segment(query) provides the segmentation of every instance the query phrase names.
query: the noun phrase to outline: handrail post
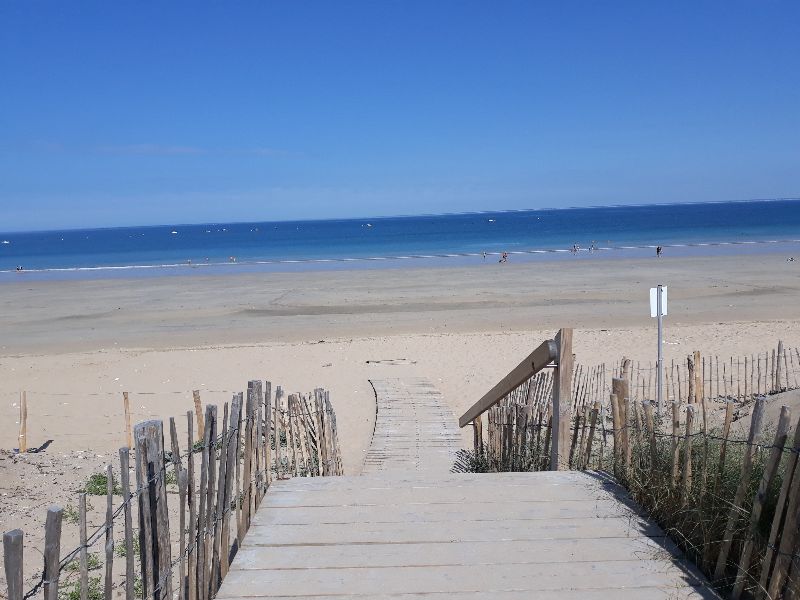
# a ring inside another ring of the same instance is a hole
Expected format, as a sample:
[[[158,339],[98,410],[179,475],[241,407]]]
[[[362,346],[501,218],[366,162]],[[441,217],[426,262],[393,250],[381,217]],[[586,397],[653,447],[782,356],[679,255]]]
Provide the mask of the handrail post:
[[[478,415],[473,421],[474,433],[474,449],[476,457],[482,456],[483,452],[482,423],[482,416]]]
[[[552,425],[550,470],[569,470],[570,426],[572,419],[572,380],[574,365],[574,361],[572,349],[573,328],[561,328],[555,339],[557,347],[556,367],[554,372]]]

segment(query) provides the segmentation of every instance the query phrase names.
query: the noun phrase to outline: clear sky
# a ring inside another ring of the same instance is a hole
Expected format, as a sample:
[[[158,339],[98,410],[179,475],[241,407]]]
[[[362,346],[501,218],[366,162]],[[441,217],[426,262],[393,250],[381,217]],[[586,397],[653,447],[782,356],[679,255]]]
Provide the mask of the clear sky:
[[[385,215],[523,208],[800,196],[800,1],[649,2],[418,1],[89,2],[1,0],[0,5],[0,231],[67,227]]]

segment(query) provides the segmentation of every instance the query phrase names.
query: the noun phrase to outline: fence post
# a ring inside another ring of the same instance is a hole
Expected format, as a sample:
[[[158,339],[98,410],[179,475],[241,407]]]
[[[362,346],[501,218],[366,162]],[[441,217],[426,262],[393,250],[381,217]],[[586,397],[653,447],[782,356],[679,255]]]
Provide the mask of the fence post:
[[[22,530],[17,529],[3,533],[4,566],[8,591],[7,600],[23,600],[23,545],[24,535]]]
[[[217,406],[213,405],[207,405],[205,415],[203,445],[201,464],[201,474],[199,490],[199,505],[197,527],[198,532],[197,549],[197,580],[196,589],[199,600],[204,600],[209,597],[209,543],[208,538],[210,529],[212,525],[213,496],[215,472],[215,462]]]
[[[244,395],[240,392],[234,395],[231,406],[231,412],[229,426],[229,433],[227,445],[225,486],[222,531],[222,545],[224,549],[221,559],[221,578],[225,577],[228,571],[229,565],[230,543],[230,505],[232,496],[235,465],[238,460],[237,447],[240,434],[239,426]],[[239,498],[235,498],[234,503],[239,504]]]
[[[731,504],[728,520],[718,556],[714,573],[714,580],[718,582],[724,576],[728,556],[733,540],[733,534],[737,524],[742,504],[749,485],[749,481],[755,455],[758,449],[756,445],[756,439],[761,429],[765,403],[764,398],[758,398],[756,402],[751,417],[751,424],[743,460],[740,478],[734,498]]]
[[[614,446],[613,453],[613,470],[615,477],[619,478],[623,450],[621,426],[620,424],[621,418],[618,397],[613,393],[609,395],[612,414],[612,434]]]
[[[111,600],[113,589],[113,566],[114,546],[113,523],[113,506],[114,484],[112,465],[109,463],[106,468],[107,482],[107,495],[105,548],[105,571],[104,594],[105,600]]]
[[[705,399],[703,376],[701,368],[701,357],[699,351],[694,351],[694,374],[695,378],[694,387],[694,403],[696,404],[701,402]]]
[[[263,471],[263,450],[262,437],[263,433],[262,429],[263,425],[262,417],[263,403],[264,395],[260,380],[259,385],[258,396],[254,398],[256,408],[255,419],[254,449],[255,457],[255,465],[254,472],[255,474],[253,510],[257,510],[261,499],[261,491],[263,488],[261,481],[261,475]]]
[[[223,522],[226,513],[225,508],[225,495],[228,448],[230,442],[229,419],[229,405],[226,401],[223,406],[223,414],[222,425],[219,430],[220,448],[217,470],[218,474],[216,496],[215,510],[212,514],[213,522],[213,534],[211,538],[212,550],[210,585],[211,598],[215,596],[221,581],[220,557],[222,552],[223,539],[222,541]]]
[[[713,489],[715,494],[719,486],[723,474],[726,457],[728,440],[733,416],[733,401],[727,398],[726,403],[726,410],[722,433],[718,470]]]
[[[624,469],[628,469],[629,444],[630,440],[629,433],[628,405],[627,400],[630,395],[629,379],[625,376],[622,378],[612,378],[612,393],[617,399],[618,426],[619,430],[620,453],[619,458],[622,463]],[[629,366],[629,361],[625,361],[624,364]]]
[[[683,482],[681,496],[682,504],[688,503],[688,497],[691,490],[692,480],[692,438],[693,420],[695,409],[695,405],[688,405],[686,416],[686,428],[684,454],[683,477]]]
[[[656,436],[652,402],[645,401],[643,404],[645,414],[647,434],[648,433],[651,458],[651,470],[655,473],[657,459]]]
[[[126,444],[129,449],[133,447],[132,435],[131,422],[131,417],[129,397],[129,394],[126,390],[123,394],[124,413],[126,430]]]
[[[585,451],[582,469],[587,469],[590,462],[593,440],[595,435],[597,419],[600,411],[600,401],[595,401],[591,410],[590,425]]]
[[[53,506],[48,509],[45,528],[44,571],[43,575],[44,587],[44,600],[58,600],[59,577],[60,571],[60,548],[63,508],[59,506]]]
[[[200,394],[200,390],[193,390],[193,400],[194,404],[197,423],[197,434],[198,440],[204,439],[205,426],[203,416],[203,412]]]
[[[248,384],[248,388],[245,403],[245,411],[246,419],[244,433],[244,463],[242,479],[243,493],[242,537],[248,529],[250,524],[253,495],[253,486],[252,482],[255,464],[253,459],[255,427],[256,403],[260,401],[262,394],[262,384],[260,380],[250,380]]]
[[[195,486],[194,459],[195,448],[194,443],[192,411],[187,411],[187,444],[188,450],[186,475],[187,473],[187,500],[189,515],[188,536],[189,552],[188,550],[187,593],[188,600],[197,600],[197,562],[198,546],[200,537],[197,528],[197,490]],[[132,600],[131,597],[125,600]]]
[[[680,448],[679,444],[680,430],[680,401],[676,400],[672,402],[672,436],[671,440],[672,452],[672,487],[677,487],[680,476]]]
[[[130,456],[129,458],[130,448],[125,447],[119,449],[120,459],[120,475],[122,491],[125,540],[126,576],[125,585],[126,595],[126,600],[133,600],[135,596],[134,585],[135,581],[134,564],[134,553],[131,504],[133,500],[130,491],[130,474],[129,470]]]
[[[327,443],[325,437],[325,428],[324,423],[325,421],[324,408],[322,400],[323,390],[319,388],[314,390],[315,396],[316,423],[317,425],[317,446],[319,454],[319,459],[321,467],[320,472],[321,476],[329,476],[329,466],[327,450]]]
[[[20,454],[27,452],[27,403],[26,392],[22,391],[20,395],[20,420],[19,425],[18,448]]]
[[[264,467],[264,487],[261,492],[262,498],[271,482],[271,448],[272,430],[273,426],[272,421],[272,383],[269,381],[265,381],[265,411],[264,415],[265,423],[265,429],[264,434],[265,442]],[[306,428],[307,436],[310,440],[310,434],[307,426]],[[309,458],[311,453],[309,443]]]
[[[152,583],[152,587],[144,591],[143,598],[157,600],[172,600],[171,569],[171,552],[165,477],[163,425],[161,421],[151,420],[136,425],[134,432],[136,444],[136,459],[140,467],[137,471],[137,482],[140,489],[140,524],[144,532],[142,548],[149,543],[150,547],[145,550],[142,562],[143,580]]]
[[[794,480],[798,456],[800,452],[800,422],[799,420],[795,430],[792,448],[785,465],[782,483],[772,523],[765,556],[762,562],[759,583],[759,588],[762,592],[762,597],[767,588],[774,555],[777,548],[778,536],[781,535],[781,544],[785,538],[790,537],[793,544],[795,527],[793,530],[790,521],[792,515],[788,512],[792,504],[791,499],[793,488],[796,488],[798,482]],[[777,556],[776,567],[781,556]],[[784,523],[784,512],[786,519]],[[791,548],[791,543],[787,546]]]
[[[773,393],[777,391],[777,380],[776,359],[776,352],[774,348],[771,354],[770,371],[770,375],[771,383],[770,381],[771,390]]]
[[[79,495],[79,516],[80,562],[80,596],[81,600],[88,600],[88,559],[87,536],[87,494],[84,492]]]
[[[289,468],[290,474],[295,477],[299,477],[299,469],[297,447],[297,437],[295,420],[297,400],[297,395],[293,394],[289,394],[287,398],[287,419],[288,423],[287,434],[287,443],[291,450],[290,453],[287,449],[287,456],[291,461]]]
[[[759,487],[754,498],[750,518],[750,522],[745,543],[741,555],[735,583],[731,596],[732,600],[738,600],[743,591],[750,565],[754,542],[768,489],[777,472],[781,456],[783,452],[790,425],[791,412],[787,406],[782,406],[780,416],[772,448],[760,482]]]
[[[569,468],[570,426],[572,419],[571,411],[572,391],[571,386],[574,367],[574,360],[572,349],[573,332],[572,328],[561,328],[555,339],[558,349],[557,364],[554,375],[553,404],[553,432],[551,446],[550,470],[565,470]]]
[[[474,450],[476,457],[481,456],[482,454],[482,415],[478,415],[473,421],[474,433]]]
[[[280,438],[281,428],[281,416],[280,411],[282,395],[282,390],[281,386],[276,386],[276,390],[273,411],[273,434],[275,442],[275,480],[281,480],[281,466],[282,462],[281,453],[281,442]],[[321,456],[319,450],[319,442],[320,436],[318,425],[315,430],[316,436],[318,463],[319,470],[321,469]],[[317,394],[315,389],[315,400]]]

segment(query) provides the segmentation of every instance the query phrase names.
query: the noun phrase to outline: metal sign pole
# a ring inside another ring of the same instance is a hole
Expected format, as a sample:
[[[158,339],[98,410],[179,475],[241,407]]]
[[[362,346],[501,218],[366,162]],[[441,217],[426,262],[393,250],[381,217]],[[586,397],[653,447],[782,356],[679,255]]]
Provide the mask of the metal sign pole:
[[[663,318],[662,301],[662,285],[658,284],[657,289],[656,298],[657,302],[658,340],[657,379],[657,407],[659,416],[663,413],[663,338],[662,322]]]

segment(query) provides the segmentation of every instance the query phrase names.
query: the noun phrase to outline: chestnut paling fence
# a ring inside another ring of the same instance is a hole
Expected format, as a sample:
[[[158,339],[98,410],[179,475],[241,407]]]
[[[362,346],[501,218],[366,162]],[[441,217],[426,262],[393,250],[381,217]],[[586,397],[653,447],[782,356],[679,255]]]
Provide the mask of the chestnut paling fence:
[[[109,463],[105,475],[106,516],[104,525],[89,533],[87,526],[87,497],[84,491],[78,499],[79,546],[65,553],[60,550],[64,508],[55,505],[47,511],[44,548],[44,567],[27,590],[23,569],[24,533],[18,529],[3,534],[4,562],[9,600],[43,597],[47,600],[108,600],[122,587],[126,600],[137,598],[203,600],[214,597],[269,485],[275,480],[295,476],[329,476],[343,474],[335,416],[328,392],[320,388],[307,395],[289,394],[278,387],[273,399],[271,382],[249,381],[246,394],[237,393],[223,405],[221,419],[217,405],[202,406],[199,392],[194,393],[195,411],[188,411],[186,447],[182,452],[174,418],[169,421],[169,449],[165,448],[164,423],[153,419],[128,428],[128,445],[119,450],[118,482]],[[168,486],[177,486],[178,504],[168,502]],[[114,568],[115,556],[124,560],[124,575]],[[21,419],[20,451],[24,451],[25,420]],[[102,545],[102,552],[89,554],[92,547]],[[89,572],[102,569],[104,575],[91,577]],[[78,578],[66,587],[64,580]],[[126,416],[130,413],[125,393]]]
[[[733,598],[800,598],[800,463],[800,420],[792,432],[791,408],[783,406],[774,424],[766,421],[767,396],[797,388],[798,352],[779,343],[776,349],[753,357],[719,359],[694,353],[680,364],[670,363],[665,374],[665,405],[659,415],[656,405],[654,368],[624,359],[613,365],[575,366],[570,374],[553,362],[533,372],[520,383],[484,400],[479,412],[466,413],[461,425],[472,424],[475,432],[474,450],[461,452],[454,469],[460,471],[522,471],[563,468],[604,470],[612,473],[650,517],[656,520],[708,576],[715,588]],[[558,413],[570,423],[566,435],[552,418]],[[560,384],[562,398],[569,389],[568,413],[554,392]],[[554,454],[562,455],[561,463],[553,463]]]

